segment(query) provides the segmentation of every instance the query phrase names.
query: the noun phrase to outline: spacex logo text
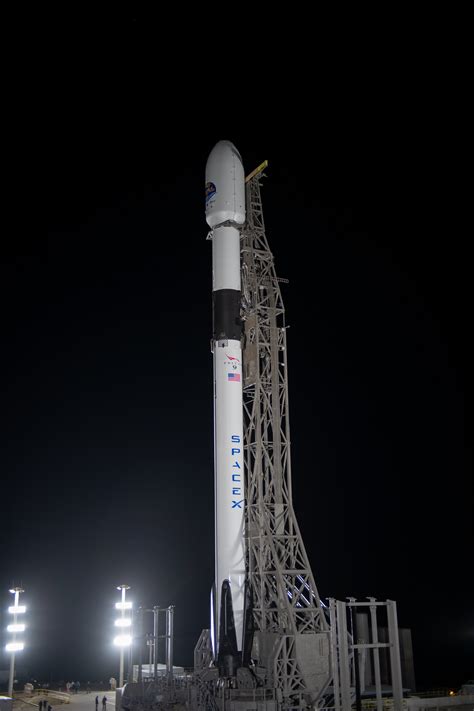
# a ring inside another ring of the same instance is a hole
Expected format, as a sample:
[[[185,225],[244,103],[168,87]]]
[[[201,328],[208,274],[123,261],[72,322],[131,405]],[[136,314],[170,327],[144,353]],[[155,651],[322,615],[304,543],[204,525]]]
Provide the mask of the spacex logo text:
[[[234,445],[240,445],[241,439],[239,435],[231,435],[231,455],[233,462],[232,466],[231,481],[232,497],[239,497],[242,495],[241,478],[242,469],[236,456],[241,454],[241,448]],[[244,499],[233,498],[231,501],[231,509],[237,508],[242,509],[243,507]]]

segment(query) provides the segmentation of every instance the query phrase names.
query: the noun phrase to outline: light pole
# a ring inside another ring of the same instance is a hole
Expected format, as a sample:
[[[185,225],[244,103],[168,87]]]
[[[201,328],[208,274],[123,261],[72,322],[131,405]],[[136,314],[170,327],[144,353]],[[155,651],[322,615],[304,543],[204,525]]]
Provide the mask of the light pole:
[[[13,694],[15,658],[15,652],[24,650],[24,643],[21,641],[17,641],[17,634],[25,631],[25,624],[19,623],[17,621],[17,615],[25,613],[26,609],[25,605],[19,605],[19,596],[24,590],[20,587],[16,587],[9,590],[10,593],[14,594],[15,598],[14,604],[8,608],[9,613],[13,614],[13,623],[7,626],[7,631],[13,634],[11,641],[6,644],[5,650],[11,653],[8,694],[11,698]]]
[[[125,611],[132,609],[132,601],[126,601],[126,591],[131,587],[125,584],[121,584],[116,588],[121,591],[121,601],[115,604],[115,608],[121,611],[121,616],[115,622],[115,626],[120,628],[121,634],[120,634],[114,638],[114,644],[120,647],[120,663],[119,688],[123,687],[124,679],[124,654],[125,648],[130,646],[132,642],[132,638],[130,634],[125,633],[126,629],[131,627],[131,618],[125,616]]]

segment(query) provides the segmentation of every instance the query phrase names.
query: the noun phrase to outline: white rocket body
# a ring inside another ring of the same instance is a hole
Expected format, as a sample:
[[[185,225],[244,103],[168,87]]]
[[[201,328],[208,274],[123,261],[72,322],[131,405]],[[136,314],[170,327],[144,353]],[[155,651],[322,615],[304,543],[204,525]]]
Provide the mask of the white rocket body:
[[[221,140],[210,153],[206,167],[206,219],[212,230],[213,291],[214,422],[215,482],[215,597],[213,647],[217,656],[219,640],[222,583],[229,580],[238,650],[242,650],[245,572],[244,537],[244,477],[241,326],[240,315],[241,287],[240,242],[239,226],[245,222],[245,181],[243,165],[239,153],[231,143]]]

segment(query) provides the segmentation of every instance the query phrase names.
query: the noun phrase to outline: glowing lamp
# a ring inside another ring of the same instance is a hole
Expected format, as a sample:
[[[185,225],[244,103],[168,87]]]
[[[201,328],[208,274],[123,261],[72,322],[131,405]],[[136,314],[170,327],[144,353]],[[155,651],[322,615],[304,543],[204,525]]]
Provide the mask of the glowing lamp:
[[[132,609],[133,602],[129,601],[122,601],[124,602],[119,602],[115,603],[115,608],[119,610],[127,610]]]
[[[16,633],[17,632],[24,632],[25,630],[25,624],[11,624],[7,626],[7,631]]]
[[[114,638],[114,644],[118,646],[123,647],[130,646],[132,642],[132,638],[131,635],[119,635]]]
[[[12,605],[14,606],[9,606],[8,611],[12,614],[21,614],[26,612],[26,606],[24,605]]]
[[[115,626],[120,627],[130,627],[132,623],[132,620],[128,618],[120,618],[115,621]]]

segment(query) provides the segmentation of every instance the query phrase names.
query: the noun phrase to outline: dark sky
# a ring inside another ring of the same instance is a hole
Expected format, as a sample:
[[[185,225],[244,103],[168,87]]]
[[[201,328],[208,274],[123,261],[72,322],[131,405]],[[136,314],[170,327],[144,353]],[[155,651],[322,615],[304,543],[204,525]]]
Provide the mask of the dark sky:
[[[118,672],[116,651],[110,646],[117,583],[129,582],[136,603],[176,605],[176,662],[191,666],[193,646],[208,621],[209,592],[213,576],[213,487],[211,323],[211,252],[204,215],[204,166],[211,147],[222,138],[235,142],[248,173],[266,158],[270,160],[262,193],[267,232],[279,275],[290,281],[282,289],[287,312],[294,506],[321,596],[397,599],[400,624],[412,630],[418,685],[460,684],[473,674],[474,616],[468,573],[472,568],[471,271],[466,243],[471,230],[459,217],[460,196],[449,177],[443,140],[433,149],[433,138],[442,122],[433,127],[415,82],[401,89],[396,67],[384,75],[397,100],[373,77],[345,69],[300,90],[267,64],[255,94],[249,94],[252,68],[235,96],[231,86],[216,100],[217,78],[205,67],[199,102],[192,67],[187,76],[165,72],[160,57],[137,55],[146,32],[134,18],[125,18],[97,64],[74,35],[76,57],[61,74],[59,58],[46,83],[44,157],[39,178],[26,177],[14,191],[22,228],[2,241],[2,493],[0,590],[2,640],[11,583],[22,580],[29,609],[25,665],[32,675],[56,678],[105,678]],[[33,212],[33,196],[46,208],[48,231]]]

